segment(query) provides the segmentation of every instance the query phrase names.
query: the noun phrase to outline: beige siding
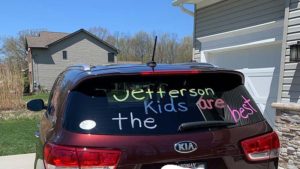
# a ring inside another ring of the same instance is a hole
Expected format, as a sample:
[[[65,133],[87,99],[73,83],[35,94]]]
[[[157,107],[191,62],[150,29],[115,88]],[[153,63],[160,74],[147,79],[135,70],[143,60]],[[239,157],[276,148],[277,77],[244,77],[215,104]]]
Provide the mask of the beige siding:
[[[54,81],[60,72],[61,72],[69,66],[77,64],[84,64],[95,65],[108,64],[108,53],[111,52],[109,48],[101,43],[90,36],[82,32],[72,37],[54,45],[49,47],[49,49],[36,49],[32,51],[32,55],[34,60],[33,67],[34,77],[34,81],[39,83],[43,87],[49,90],[51,89]],[[67,51],[67,60],[63,60],[63,51]]]
[[[282,93],[281,100],[283,101],[296,102],[300,103],[300,64],[298,63],[291,63],[290,60],[290,45],[297,43],[300,39],[300,1],[298,0],[290,0],[289,3],[289,11],[288,16],[286,16],[288,19],[287,25],[286,46],[284,69],[283,75],[282,86]]]

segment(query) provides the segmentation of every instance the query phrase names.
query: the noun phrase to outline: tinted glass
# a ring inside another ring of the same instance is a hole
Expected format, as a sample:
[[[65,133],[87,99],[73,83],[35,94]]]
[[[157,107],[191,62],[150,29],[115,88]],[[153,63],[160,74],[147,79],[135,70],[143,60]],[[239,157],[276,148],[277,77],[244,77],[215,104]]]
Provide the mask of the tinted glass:
[[[84,81],[74,90],[69,94],[68,103],[65,115],[64,127],[68,130],[82,133],[103,134],[138,135],[161,134],[173,134],[178,132],[178,127],[183,123],[201,121],[226,121],[235,122],[237,126],[252,124],[264,120],[257,106],[245,88],[242,84],[241,79],[237,74],[222,74],[177,75],[167,76],[134,76],[100,77]]]

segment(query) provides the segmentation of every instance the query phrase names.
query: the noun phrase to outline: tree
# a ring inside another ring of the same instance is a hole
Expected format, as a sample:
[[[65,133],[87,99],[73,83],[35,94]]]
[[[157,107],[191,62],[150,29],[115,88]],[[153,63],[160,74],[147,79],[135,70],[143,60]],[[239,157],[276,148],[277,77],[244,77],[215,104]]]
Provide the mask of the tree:
[[[177,39],[177,35],[175,34],[166,34],[166,38],[167,42],[165,49],[166,51],[167,63],[174,63],[175,61],[176,56],[177,58],[177,49],[179,45],[178,44]]]
[[[175,34],[164,33],[159,36],[158,35],[157,55],[158,63],[174,63],[176,57],[177,47],[178,47],[177,36],[176,34]]]
[[[142,31],[136,33],[132,36],[116,32],[113,34],[105,28],[99,27],[94,27],[89,29],[89,31],[101,39],[105,41],[119,49],[118,60],[121,61],[140,61],[143,63],[150,61],[152,54],[155,35],[158,33],[154,32],[150,33]],[[177,34],[173,33],[159,33],[158,38],[157,47],[155,60],[159,63],[169,63],[184,62],[191,61],[192,57],[192,47],[193,43],[192,38],[188,36],[178,40]]]
[[[29,92],[29,82],[28,75],[21,72],[21,70],[26,70],[28,67],[27,57],[26,40],[26,36],[37,36],[38,34],[41,30],[23,30],[25,31],[20,31],[16,37],[12,37],[4,38],[3,41],[3,45],[1,49],[1,53],[0,56],[3,55],[4,59],[4,64],[5,62],[7,68],[9,69],[8,72],[11,72],[14,76],[14,78],[17,77],[14,81],[23,87],[19,90],[24,89],[23,93],[24,92]]]
[[[10,67],[15,67],[19,70],[26,67],[26,52],[25,48],[21,42],[16,38],[12,37],[8,38],[7,37],[4,41],[3,49],[2,50],[5,56],[5,60]]]
[[[178,57],[177,55],[175,62],[188,62],[192,60],[193,41],[192,37],[188,37],[190,36],[186,37],[185,37],[181,40],[177,49],[177,53]]]
[[[117,46],[116,46],[119,50],[118,60],[124,61],[128,61],[132,59],[132,61],[134,61],[132,57],[129,57],[134,55],[131,55],[130,41],[130,37],[128,36],[122,36],[118,38]]]
[[[134,37],[131,39],[132,47],[133,51],[134,49],[134,55],[136,58],[140,58],[143,64],[145,62],[147,58],[150,58],[153,44],[153,39],[148,33],[141,31],[137,33],[136,33]]]
[[[38,34],[42,29],[37,29],[39,30],[26,30],[20,31],[16,37],[12,37],[4,38],[3,41],[3,45],[1,49],[1,53],[3,54],[5,62],[9,65],[9,67],[18,69],[19,70],[25,69],[28,67],[27,60],[26,38],[26,36],[37,36]]]
[[[96,36],[102,40],[105,40],[106,41],[108,37],[109,35],[110,37],[110,33],[106,28],[100,27],[93,27],[89,29],[88,30],[88,31]]]

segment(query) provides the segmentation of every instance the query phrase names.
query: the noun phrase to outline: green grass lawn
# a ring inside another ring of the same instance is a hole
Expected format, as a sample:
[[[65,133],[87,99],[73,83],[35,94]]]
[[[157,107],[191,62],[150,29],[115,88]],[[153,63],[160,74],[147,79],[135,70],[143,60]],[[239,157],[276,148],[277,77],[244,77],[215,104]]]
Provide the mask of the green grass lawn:
[[[47,103],[49,95],[49,93],[39,93],[35,94],[26,96],[23,96],[23,100],[26,102],[27,102],[33,99],[43,99],[45,103]]]
[[[37,125],[39,118],[31,118],[33,119],[27,118],[22,118],[22,119],[0,120],[0,156],[7,155],[22,154],[27,153],[31,153],[35,152],[35,147],[36,139],[34,135],[35,131],[37,131],[38,130]]]
[[[39,112],[31,112],[25,109],[18,109],[20,110],[16,110],[0,111],[0,156],[7,155],[11,155],[29,153],[35,153],[36,139],[34,135],[38,129],[37,125],[43,111]],[[41,93],[27,96],[23,96],[24,103],[34,99],[43,99],[46,105],[48,100],[49,94],[47,93]]]

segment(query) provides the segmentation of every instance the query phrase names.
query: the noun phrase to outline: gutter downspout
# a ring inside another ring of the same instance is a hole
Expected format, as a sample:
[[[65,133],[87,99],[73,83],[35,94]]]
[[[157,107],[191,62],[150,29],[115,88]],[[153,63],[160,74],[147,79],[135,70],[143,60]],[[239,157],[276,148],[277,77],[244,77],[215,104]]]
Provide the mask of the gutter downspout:
[[[183,4],[185,3],[179,0],[175,0],[174,2],[173,0],[173,6],[178,6],[181,10],[182,11],[187,14],[191,16],[194,16],[194,12],[186,8],[185,8]]]
[[[191,11],[184,7],[182,3],[179,5],[179,6],[182,11],[187,14],[191,16],[194,16],[194,12]]]

